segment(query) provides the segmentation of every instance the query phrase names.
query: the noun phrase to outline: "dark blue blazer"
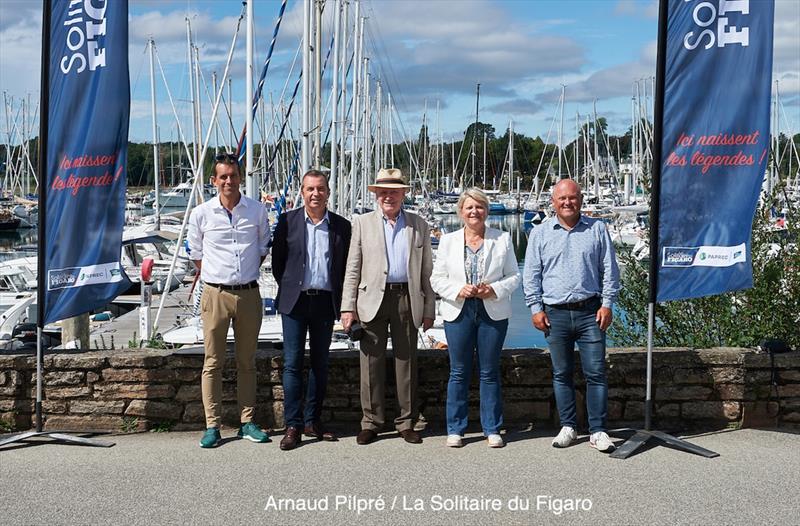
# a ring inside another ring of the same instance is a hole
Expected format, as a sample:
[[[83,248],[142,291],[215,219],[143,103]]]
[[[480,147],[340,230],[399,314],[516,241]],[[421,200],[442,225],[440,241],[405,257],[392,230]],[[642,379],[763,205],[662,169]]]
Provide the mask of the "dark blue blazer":
[[[280,215],[274,234],[271,255],[272,272],[279,286],[276,302],[278,313],[290,314],[300,295],[305,269],[306,246],[307,242],[304,208],[298,208]],[[351,225],[348,220],[328,210],[329,220],[330,259],[328,268],[333,290],[333,307],[337,320],[340,315],[343,282],[351,235]]]

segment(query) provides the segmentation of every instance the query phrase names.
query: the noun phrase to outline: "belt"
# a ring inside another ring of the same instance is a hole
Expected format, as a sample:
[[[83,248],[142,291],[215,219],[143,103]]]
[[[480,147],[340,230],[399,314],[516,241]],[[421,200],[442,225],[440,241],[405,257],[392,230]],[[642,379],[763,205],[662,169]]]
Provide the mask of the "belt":
[[[324,289],[305,289],[307,290],[302,290],[301,292],[309,296],[316,296],[325,294],[329,294],[332,292]]]
[[[206,282],[205,285],[211,286],[220,290],[247,290],[255,288],[258,288],[258,281],[252,281],[245,284],[236,284],[232,285],[211,283]]]
[[[408,289],[408,285],[405,281],[401,283],[386,283],[386,290],[388,290],[403,291]]]
[[[548,307],[561,310],[579,310],[597,303],[601,300],[598,296],[594,296],[580,301],[570,303],[547,305]]]

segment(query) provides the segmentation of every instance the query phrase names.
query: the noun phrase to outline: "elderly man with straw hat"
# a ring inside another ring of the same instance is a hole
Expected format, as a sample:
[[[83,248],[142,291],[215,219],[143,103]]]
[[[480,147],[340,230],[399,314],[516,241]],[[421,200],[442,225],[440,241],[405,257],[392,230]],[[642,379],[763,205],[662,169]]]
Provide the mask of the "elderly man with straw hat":
[[[435,296],[429,281],[432,269],[432,257],[429,227],[420,216],[402,209],[404,197],[409,187],[400,169],[383,169],[378,172],[375,183],[367,188],[376,195],[377,211],[353,217],[351,242],[346,266],[342,300],[341,319],[346,332],[359,322],[364,335],[360,343],[360,384],[362,412],[361,430],[357,437],[357,444],[365,445],[375,441],[385,422],[386,348],[390,331],[395,364],[396,387],[399,411],[394,423],[401,437],[408,443],[421,443],[421,437],[413,428],[418,415],[416,395],[417,387],[417,330],[421,325],[424,331],[432,326],[435,314]]]

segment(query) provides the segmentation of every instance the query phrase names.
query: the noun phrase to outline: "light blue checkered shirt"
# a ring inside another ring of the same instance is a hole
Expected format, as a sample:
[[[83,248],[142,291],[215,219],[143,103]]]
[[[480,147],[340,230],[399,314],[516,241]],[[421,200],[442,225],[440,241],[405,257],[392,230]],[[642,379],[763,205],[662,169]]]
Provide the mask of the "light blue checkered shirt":
[[[561,225],[556,217],[552,217],[533,229],[529,237],[524,266],[523,283],[526,303],[534,315],[543,309],[543,304],[554,305],[581,301],[597,296],[602,296],[602,306],[611,308],[619,292],[619,271],[612,242],[606,226],[602,221],[581,215],[579,221],[571,231]]]

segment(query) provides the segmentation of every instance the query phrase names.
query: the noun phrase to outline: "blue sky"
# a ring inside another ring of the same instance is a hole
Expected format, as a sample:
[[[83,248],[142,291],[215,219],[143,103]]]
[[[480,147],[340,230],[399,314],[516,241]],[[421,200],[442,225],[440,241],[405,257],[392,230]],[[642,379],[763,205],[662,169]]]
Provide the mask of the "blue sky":
[[[445,141],[459,136],[474,118],[475,84],[481,82],[481,121],[492,123],[501,135],[513,116],[516,131],[531,135],[545,135],[551,123],[562,83],[566,85],[565,136],[569,141],[577,112],[588,114],[596,97],[598,114],[608,118],[611,133],[623,133],[630,124],[630,100],[635,80],[655,76],[656,2],[652,0],[365,0],[362,4],[372,42],[367,47],[376,73],[391,87],[406,130],[414,137],[420,126],[426,101],[431,134],[435,135],[437,100],[441,106],[440,123]],[[144,45],[153,36],[174,97],[186,100],[185,18],[188,12],[194,26],[205,78],[210,83],[212,69],[220,73],[241,7],[240,0],[130,0],[131,140],[151,140],[148,64]],[[0,0],[0,89],[12,97],[38,97],[41,3],[34,0]],[[779,79],[788,126],[795,133],[800,131],[800,0],[776,0],[774,79]],[[277,99],[300,37],[302,3],[290,0],[266,89]],[[256,17],[256,69],[260,71],[280,2],[273,0],[253,0]],[[234,91],[234,119],[240,128],[244,119],[244,27],[233,65]],[[165,91],[159,79],[159,123],[163,140],[177,135]],[[210,115],[210,104],[204,104],[204,114]],[[179,103],[179,111],[186,114],[185,103]],[[5,121],[0,119],[0,131],[5,131]]]

